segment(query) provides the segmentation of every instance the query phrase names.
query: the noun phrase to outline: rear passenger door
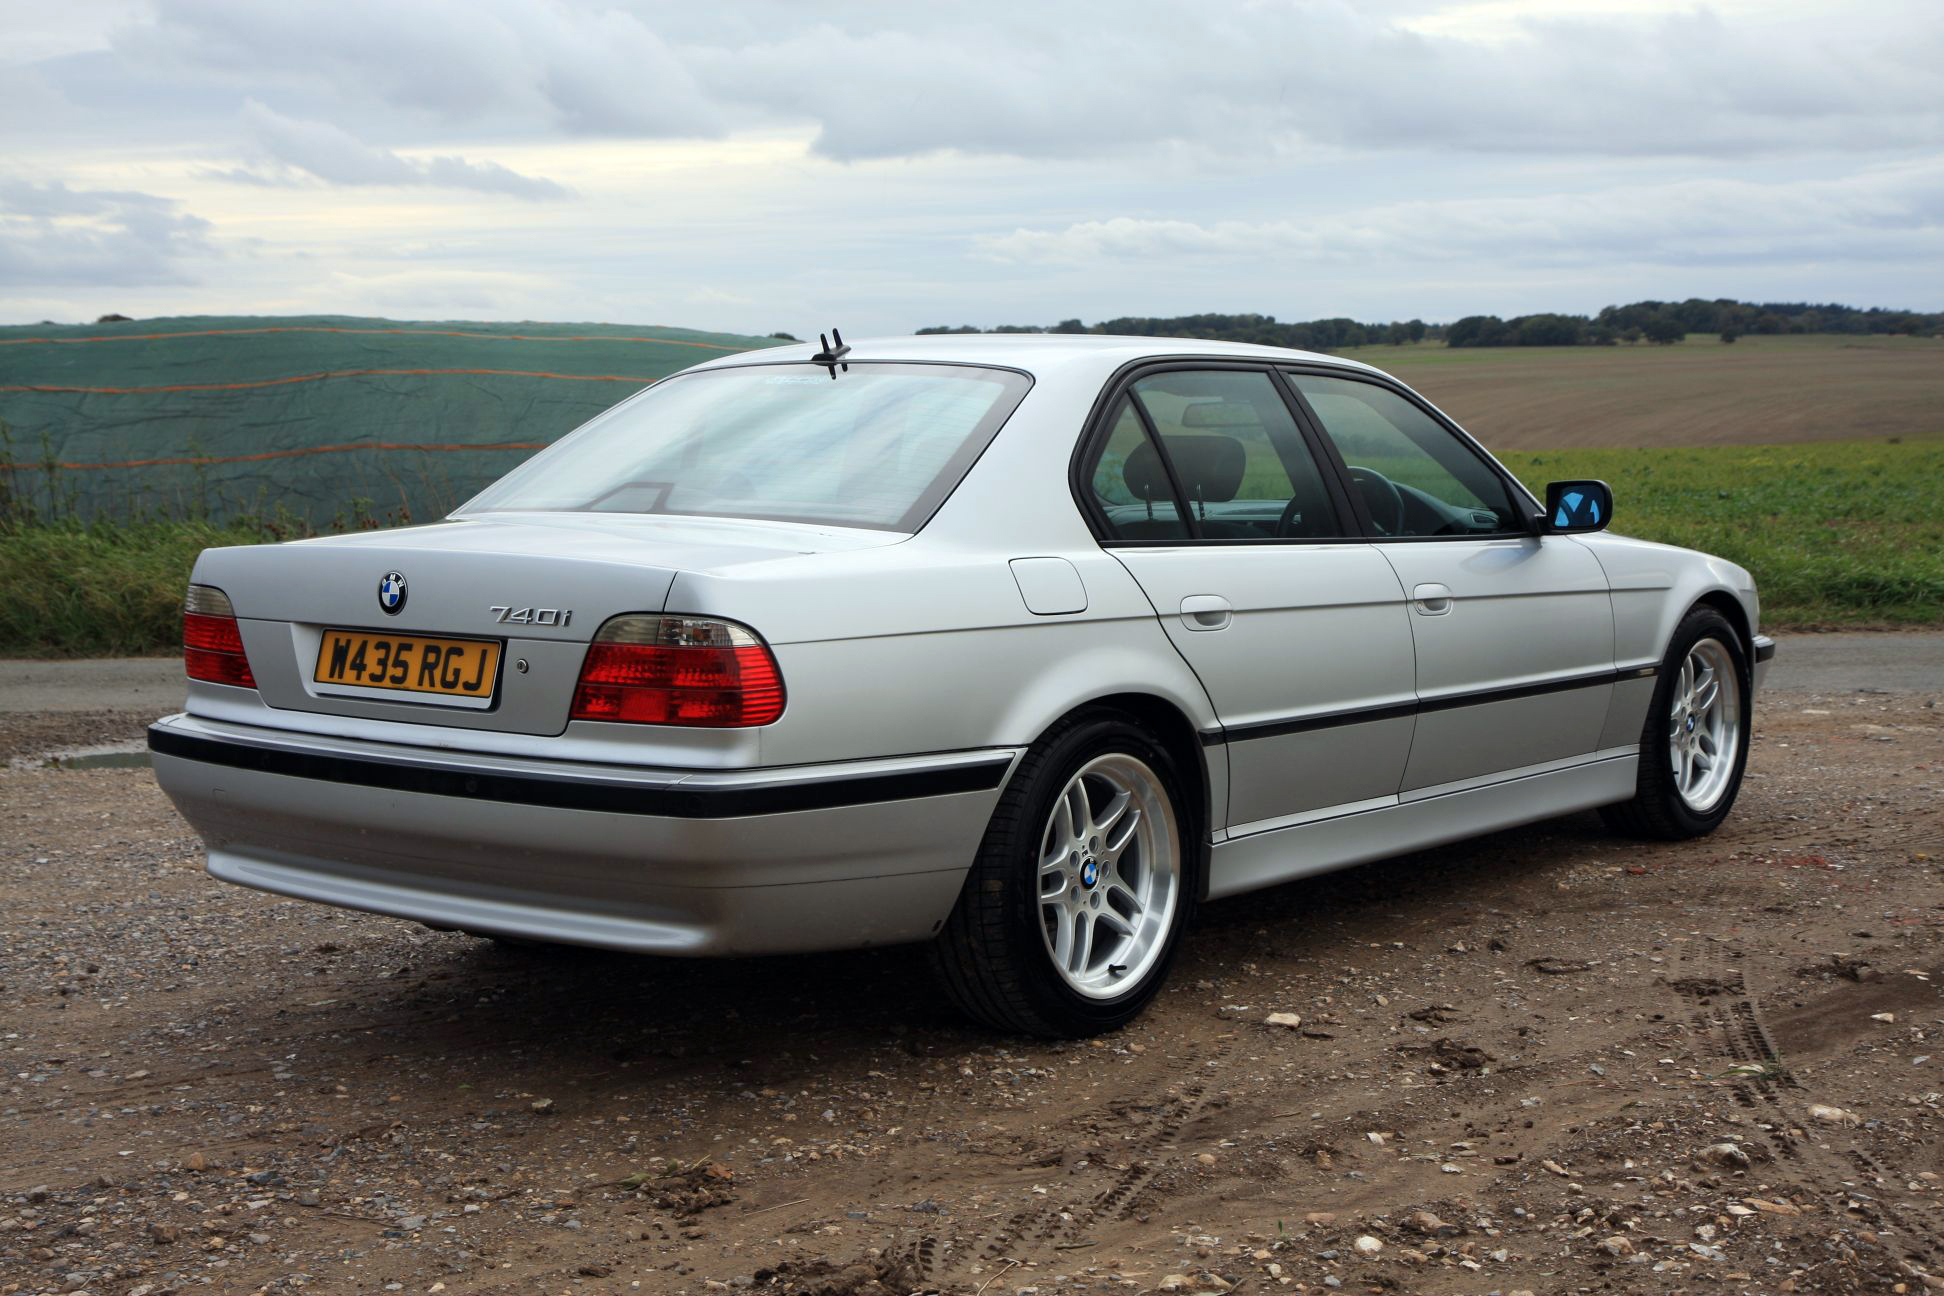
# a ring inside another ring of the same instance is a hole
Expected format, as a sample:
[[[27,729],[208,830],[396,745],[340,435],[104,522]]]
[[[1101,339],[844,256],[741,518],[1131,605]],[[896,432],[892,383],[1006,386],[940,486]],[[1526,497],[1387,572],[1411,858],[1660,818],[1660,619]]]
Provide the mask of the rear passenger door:
[[[1410,750],[1415,702],[1411,629],[1401,586],[1387,561],[1357,534],[1343,486],[1319,466],[1318,446],[1292,416],[1287,389],[1268,368],[1205,366],[1151,369],[1126,384],[1080,468],[1101,541],[1146,591],[1172,641],[1198,675],[1219,714],[1222,730],[1203,739],[1227,744],[1230,779],[1228,830],[1237,835],[1279,827],[1343,807],[1394,800]]]
[[[1407,594],[1416,652],[1418,719],[1401,790],[1403,796],[1587,756],[1596,751],[1614,682],[1614,624],[1608,582],[1593,553],[1568,536],[1532,534],[1522,501],[1481,453],[1427,409],[1391,386],[1349,375],[1290,372],[1289,377],[1347,478],[1360,519]]]

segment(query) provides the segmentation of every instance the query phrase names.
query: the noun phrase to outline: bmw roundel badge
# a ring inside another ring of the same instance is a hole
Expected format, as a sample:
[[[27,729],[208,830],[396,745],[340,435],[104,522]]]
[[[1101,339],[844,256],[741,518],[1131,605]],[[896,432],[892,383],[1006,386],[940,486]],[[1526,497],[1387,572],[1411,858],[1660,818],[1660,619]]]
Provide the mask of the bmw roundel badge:
[[[388,614],[396,614],[404,607],[407,597],[407,581],[401,573],[395,571],[386,573],[381,579],[378,586],[378,600],[382,610]]]

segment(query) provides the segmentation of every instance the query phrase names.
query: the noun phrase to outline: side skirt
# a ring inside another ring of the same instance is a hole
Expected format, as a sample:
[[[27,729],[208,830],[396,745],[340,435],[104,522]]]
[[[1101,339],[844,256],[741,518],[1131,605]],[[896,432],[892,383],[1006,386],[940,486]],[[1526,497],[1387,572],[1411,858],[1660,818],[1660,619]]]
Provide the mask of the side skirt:
[[[1216,898],[1625,800],[1634,794],[1638,764],[1637,750],[1479,786],[1465,786],[1446,791],[1429,789],[1413,794],[1414,799],[1234,837],[1213,845],[1208,896]]]

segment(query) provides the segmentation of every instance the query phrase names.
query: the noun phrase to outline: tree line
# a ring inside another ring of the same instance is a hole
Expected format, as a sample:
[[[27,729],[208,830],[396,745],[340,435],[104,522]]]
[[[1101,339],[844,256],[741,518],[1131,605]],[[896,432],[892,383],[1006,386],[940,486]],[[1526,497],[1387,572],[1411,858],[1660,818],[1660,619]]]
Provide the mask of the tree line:
[[[1089,325],[1076,318],[1053,325],[939,326],[918,329],[920,335],[989,332],[1165,336],[1254,343],[1316,351],[1332,351],[1363,346],[1441,341],[1452,347],[1672,344],[1692,334],[1712,334],[1729,343],[1746,334],[1799,334],[1806,333],[1944,335],[1944,314],[1849,306],[1835,303],[1767,302],[1691,298],[1681,302],[1644,301],[1605,307],[1594,316],[1544,313],[1502,319],[1491,315],[1466,316],[1444,325],[1422,321],[1361,322],[1343,317],[1296,322],[1258,314],[1202,314],[1174,317],[1121,317]]]

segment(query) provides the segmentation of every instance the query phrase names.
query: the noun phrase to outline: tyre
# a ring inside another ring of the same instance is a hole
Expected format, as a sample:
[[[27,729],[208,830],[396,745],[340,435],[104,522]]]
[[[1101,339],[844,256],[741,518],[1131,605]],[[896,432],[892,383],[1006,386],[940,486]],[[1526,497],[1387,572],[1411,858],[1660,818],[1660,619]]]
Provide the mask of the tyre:
[[[1635,836],[1675,840],[1697,837],[1713,831],[1726,818],[1738,794],[1748,756],[1752,710],[1752,686],[1746,650],[1732,625],[1716,610],[1703,606],[1691,610],[1675,631],[1660,670],[1641,737],[1637,789],[1633,799],[1601,810],[1608,825]]]
[[[1182,795],[1182,774],[1168,750],[1153,734],[1120,713],[1095,710],[1065,719],[1028,751],[1000,799],[955,908],[929,954],[946,994],[969,1016],[1003,1031],[1054,1037],[1084,1037],[1117,1028],[1136,1016],[1161,987],[1198,893],[1200,822],[1194,802]]]

